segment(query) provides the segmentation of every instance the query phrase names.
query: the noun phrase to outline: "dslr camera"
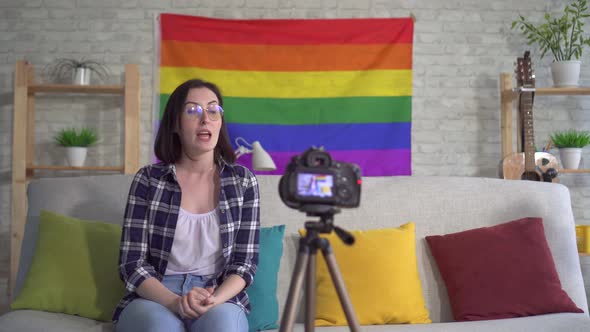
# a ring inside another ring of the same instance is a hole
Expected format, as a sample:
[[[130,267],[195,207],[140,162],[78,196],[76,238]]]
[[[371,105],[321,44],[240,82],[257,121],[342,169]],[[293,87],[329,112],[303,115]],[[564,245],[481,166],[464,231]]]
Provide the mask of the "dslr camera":
[[[292,158],[279,182],[279,193],[282,200],[287,206],[295,209],[306,210],[306,208],[320,205],[351,208],[360,206],[361,176],[360,168],[355,164],[333,161],[329,153],[320,148],[311,147],[303,153]]]

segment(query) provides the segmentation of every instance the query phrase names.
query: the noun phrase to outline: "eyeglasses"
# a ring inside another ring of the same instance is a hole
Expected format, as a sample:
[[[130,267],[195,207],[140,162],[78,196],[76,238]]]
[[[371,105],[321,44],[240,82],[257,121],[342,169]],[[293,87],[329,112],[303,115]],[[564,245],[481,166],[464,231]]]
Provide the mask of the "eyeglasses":
[[[192,120],[196,120],[197,119],[202,120],[203,114],[203,109],[200,105],[190,102],[185,103],[183,112]],[[208,118],[212,121],[218,121],[222,116],[224,111],[220,105],[214,104],[207,105],[206,111]]]

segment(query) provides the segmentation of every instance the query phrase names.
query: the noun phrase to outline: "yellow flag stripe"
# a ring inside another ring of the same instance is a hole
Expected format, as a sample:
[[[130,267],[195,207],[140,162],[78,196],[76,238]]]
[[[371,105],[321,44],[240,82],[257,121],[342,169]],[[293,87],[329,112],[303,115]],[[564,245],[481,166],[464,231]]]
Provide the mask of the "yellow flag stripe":
[[[198,78],[215,83],[220,87],[224,96],[260,98],[314,98],[337,97],[377,96],[412,96],[412,70],[375,70],[353,71],[319,71],[297,72],[238,71],[230,70],[215,70],[190,67],[161,67],[160,78],[160,93],[169,94],[184,81],[194,78]]]

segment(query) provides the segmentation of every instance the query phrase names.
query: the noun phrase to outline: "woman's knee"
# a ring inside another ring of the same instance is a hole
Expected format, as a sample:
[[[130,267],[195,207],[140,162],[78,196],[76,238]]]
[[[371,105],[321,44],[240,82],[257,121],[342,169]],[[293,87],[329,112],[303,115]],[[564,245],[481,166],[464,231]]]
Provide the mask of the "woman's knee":
[[[184,331],[184,324],[177,316],[165,307],[153,301],[142,299],[135,299],[124,308],[116,325],[116,332],[147,331],[151,332],[162,331]]]
[[[208,332],[217,331],[240,332],[248,332],[248,321],[245,312],[238,305],[231,303],[224,303],[211,309],[198,319],[193,322],[190,329],[191,332]]]

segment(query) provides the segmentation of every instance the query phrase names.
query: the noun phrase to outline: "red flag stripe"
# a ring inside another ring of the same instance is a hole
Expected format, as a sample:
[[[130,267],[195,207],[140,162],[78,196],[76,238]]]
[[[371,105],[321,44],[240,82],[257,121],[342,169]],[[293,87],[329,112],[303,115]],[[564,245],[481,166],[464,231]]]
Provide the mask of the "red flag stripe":
[[[339,19],[263,19],[257,20],[223,19],[190,16],[174,14],[162,14],[160,18],[162,27],[161,36],[162,40],[192,41],[199,42],[251,44],[305,45],[326,44],[375,44],[398,43],[413,43],[413,24],[403,24],[413,19],[409,18],[361,18]]]

